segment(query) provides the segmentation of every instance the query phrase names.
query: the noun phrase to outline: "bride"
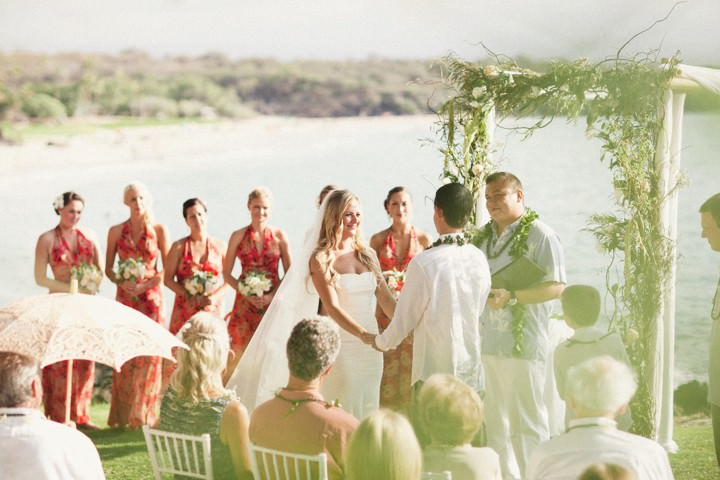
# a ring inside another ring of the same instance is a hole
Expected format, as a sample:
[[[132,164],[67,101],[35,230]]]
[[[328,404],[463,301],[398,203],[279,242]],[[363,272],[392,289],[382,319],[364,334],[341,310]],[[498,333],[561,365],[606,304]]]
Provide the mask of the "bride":
[[[382,278],[377,259],[373,251],[364,244],[360,231],[361,215],[359,201],[355,195],[345,190],[335,190],[326,197],[306,238],[299,261],[290,268],[258,329],[228,383],[228,387],[236,389],[243,402],[250,409],[271,398],[272,394],[286,382],[288,374],[285,345],[293,326],[305,316],[317,314],[320,299],[320,313],[328,315],[342,327],[342,345],[340,355],[322,386],[322,393],[328,401],[339,400],[345,409],[360,419],[379,407],[379,390],[382,371],[382,354],[365,344],[378,329],[374,319],[376,298],[383,312],[392,319],[396,303]]]

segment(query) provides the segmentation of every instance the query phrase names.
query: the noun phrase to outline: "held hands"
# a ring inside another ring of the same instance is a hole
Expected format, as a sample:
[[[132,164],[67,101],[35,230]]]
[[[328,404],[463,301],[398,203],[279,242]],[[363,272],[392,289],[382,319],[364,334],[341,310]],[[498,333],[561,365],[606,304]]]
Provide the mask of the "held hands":
[[[496,289],[491,289],[490,294],[487,300],[487,306],[495,310],[499,310],[505,307],[511,298],[511,291],[501,288]]]
[[[377,351],[382,353],[383,351],[378,348],[375,342],[377,335],[369,332],[365,332],[360,335],[360,337],[361,341],[366,344],[370,346]]]

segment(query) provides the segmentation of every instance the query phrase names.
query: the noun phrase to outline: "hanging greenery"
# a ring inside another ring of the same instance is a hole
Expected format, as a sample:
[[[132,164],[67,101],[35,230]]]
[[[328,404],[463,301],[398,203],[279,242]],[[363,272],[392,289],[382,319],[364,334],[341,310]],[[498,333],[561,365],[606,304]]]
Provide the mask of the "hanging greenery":
[[[670,262],[671,246],[662,231],[660,220],[661,206],[664,200],[658,188],[659,173],[655,166],[656,144],[663,120],[662,99],[675,73],[676,58],[660,65],[644,60],[616,58],[595,64],[583,59],[570,63],[555,63],[542,75],[496,57],[497,65],[479,65],[448,56],[445,60],[445,82],[457,92],[441,107],[439,122],[443,145],[444,163],[441,179],[465,184],[477,201],[487,175],[497,168],[491,157],[490,129],[494,124],[493,116],[531,119],[529,126],[515,127],[526,138],[559,116],[572,121],[582,114],[586,117],[588,133],[602,140],[602,160],[607,163],[612,173],[617,205],[613,212],[592,215],[588,227],[611,258],[607,276],[607,288],[615,304],[611,327],[620,331],[625,338],[637,336],[637,341],[626,341],[628,352],[639,380],[639,389],[633,401],[634,431],[645,436],[652,436],[654,432],[655,401],[652,392],[657,318],[662,311],[662,293]],[[470,223],[475,224],[476,211]]]

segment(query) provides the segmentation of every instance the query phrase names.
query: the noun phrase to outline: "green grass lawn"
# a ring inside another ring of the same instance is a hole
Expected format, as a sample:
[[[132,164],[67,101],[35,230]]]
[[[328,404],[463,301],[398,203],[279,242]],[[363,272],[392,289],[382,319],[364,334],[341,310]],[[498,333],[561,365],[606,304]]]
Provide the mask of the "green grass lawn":
[[[91,413],[92,421],[103,429],[89,434],[99,451],[108,480],[153,480],[148,455],[141,430],[112,429],[107,427],[109,404],[96,404],[92,406]],[[669,456],[676,480],[720,480],[720,470],[716,463],[713,447],[711,427],[708,420],[700,419],[692,422],[680,422],[676,425],[674,437],[679,446],[679,453]]]

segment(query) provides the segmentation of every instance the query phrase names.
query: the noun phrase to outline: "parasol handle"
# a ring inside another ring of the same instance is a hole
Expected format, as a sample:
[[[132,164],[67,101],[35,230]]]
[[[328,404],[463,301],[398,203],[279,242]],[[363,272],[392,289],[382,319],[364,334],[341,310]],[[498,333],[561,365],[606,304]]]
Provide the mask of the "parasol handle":
[[[65,405],[65,425],[75,426],[74,425],[70,418],[71,400],[72,382],[73,364],[73,359],[69,359],[67,362],[66,392]]]
[[[72,390],[72,381],[73,363],[73,359],[69,359],[67,362],[66,392],[65,405],[65,425],[71,425],[72,423],[70,417],[71,402]],[[70,294],[78,294],[78,278],[72,278],[70,282]]]

